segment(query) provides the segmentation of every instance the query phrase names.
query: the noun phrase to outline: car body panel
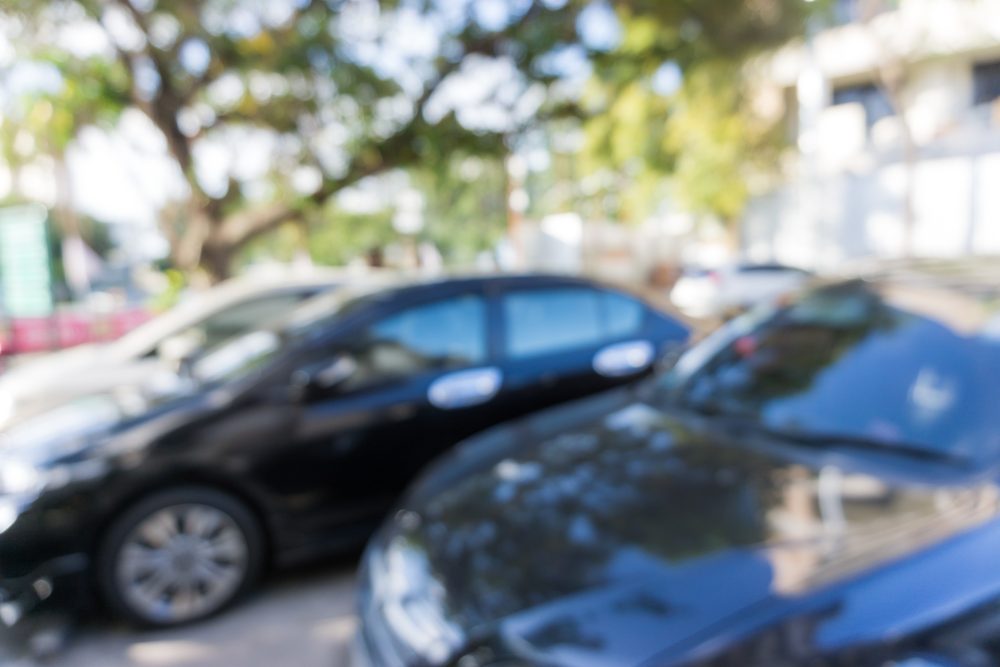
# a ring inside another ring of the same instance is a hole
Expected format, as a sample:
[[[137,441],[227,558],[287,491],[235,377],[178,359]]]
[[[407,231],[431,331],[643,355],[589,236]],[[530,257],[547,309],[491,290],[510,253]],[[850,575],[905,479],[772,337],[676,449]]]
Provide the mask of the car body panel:
[[[813,289],[734,319],[682,355],[670,371],[642,386],[614,390],[492,429],[455,448],[420,477],[373,541],[362,564],[361,643],[380,664],[461,664],[462,657],[488,656],[484,664],[596,665],[884,665],[909,656],[980,652],[979,665],[1000,661],[1000,603],[994,573],[983,570],[1000,534],[1000,422],[992,406],[1000,364],[1000,345],[995,326],[998,300],[985,291],[955,293],[920,284],[855,281],[818,283]]]
[[[637,399],[631,390],[620,390],[534,416],[473,439],[435,465],[401,505],[399,516],[378,539],[376,562],[394,548],[417,550],[431,589],[447,592],[437,613],[475,632],[497,635],[519,657],[543,665],[640,665],[663,653],[704,651],[719,644],[720,634],[742,617],[781,619],[815,596],[933,546],[986,525],[997,514],[997,488],[989,475],[876,456],[860,457],[844,451],[811,451],[710,429],[704,420],[661,411]],[[872,637],[882,632],[875,619],[882,588],[893,589],[888,579],[851,597],[855,617],[830,621],[816,638],[818,648],[836,649],[846,628],[867,627]],[[882,616],[887,628],[906,619]],[[526,541],[537,542],[537,549],[523,550]]]
[[[297,381],[300,374],[365,346],[371,328],[415,307],[480,294],[484,300],[486,355],[471,368],[492,368],[506,376],[506,360],[498,355],[496,309],[490,305],[494,292],[508,285],[544,284],[595,287],[590,282],[566,278],[536,276],[455,280],[389,289],[363,296],[357,303],[320,295],[318,312],[308,303],[310,325],[271,352],[265,363],[230,381],[195,387],[182,381],[156,391],[136,387],[128,401],[120,389],[59,405],[63,413],[46,413],[7,429],[0,437],[0,456],[18,457],[59,473],[61,487],[48,489],[18,510],[18,519],[0,535],[0,590],[7,579],[24,577],[46,561],[68,553],[92,555],[109,520],[122,509],[154,490],[197,483],[221,489],[244,501],[262,519],[273,559],[281,565],[363,542],[402,489],[424,464],[457,442],[506,418],[579,396],[580,387],[557,388],[537,398],[538,406],[525,402],[503,384],[486,402],[442,408],[429,399],[435,380],[466,367],[433,369],[386,379],[374,385],[337,385],[329,389]],[[650,315],[641,333],[658,350],[681,344],[687,330],[658,315]],[[45,428],[48,414],[74,415],[72,429]],[[602,380],[610,386],[626,383],[652,371],[651,364],[630,375]],[[338,316],[322,317],[327,299],[345,308]],[[591,354],[579,359],[577,364],[593,374]],[[249,343],[256,333],[232,342],[232,348]],[[228,355],[229,347],[213,354]]]

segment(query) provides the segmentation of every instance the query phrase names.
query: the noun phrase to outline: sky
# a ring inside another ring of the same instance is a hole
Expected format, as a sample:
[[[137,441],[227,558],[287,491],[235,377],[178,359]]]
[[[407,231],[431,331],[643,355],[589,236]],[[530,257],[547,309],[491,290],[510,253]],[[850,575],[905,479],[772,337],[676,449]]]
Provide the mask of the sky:
[[[100,220],[155,230],[157,213],[166,203],[183,198],[187,189],[173,162],[166,155],[166,144],[148,118],[134,110],[125,113],[113,130],[86,128],[67,151],[74,204],[83,212]],[[421,14],[404,0],[401,11],[390,19],[396,23],[380,30],[378,9],[370,0],[355,0],[346,6],[344,20],[338,22],[360,61],[369,60],[385,76],[399,80],[411,96],[421,89],[421,77],[413,65],[438,53],[440,31],[471,8],[477,20],[486,28],[503,28],[525,0],[439,0],[439,14],[433,19]],[[526,88],[516,82],[514,65],[501,59],[472,58],[443,85],[426,110],[432,120],[455,109],[461,123],[475,129],[497,130],[509,127],[513,116],[531,116],[542,102],[546,92],[538,87]],[[273,135],[246,130],[233,135],[200,140],[195,148],[196,172],[203,187],[211,193],[223,193],[231,173],[250,183],[249,191],[265,198],[269,193],[264,183],[276,145]],[[80,57],[112,54],[108,35],[125,46],[141,38],[124,15],[111,13],[105,31],[88,21],[72,22],[50,37]],[[15,97],[30,90],[56,90],[62,81],[53,69],[20,59],[7,40],[0,39],[0,111]],[[603,50],[614,48],[621,36],[618,22],[606,0],[596,0],[580,17],[577,28],[588,48]],[[254,34],[262,20],[278,23],[286,19],[296,0],[249,4],[259,12],[238,12],[221,17],[208,12],[204,17],[207,27],[217,24],[237,33]],[[582,85],[590,73],[585,51],[577,46],[554,51],[547,66],[575,85]],[[43,201],[51,202],[51,179],[44,168],[22,174],[23,187]],[[196,72],[204,68],[208,55],[203,44],[189,41],[180,49],[179,58],[185,68]],[[216,81],[210,93],[220,97],[241,95],[244,83],[234,78]],[[292,185],[307,190],[318,187],[319,174],[304,167],[293,172]],[[372,208],[363,189],[345,197],[347,206]],[[154,30],[155,38],[170,42],[176,35],[176,27],[165,23]],[[0,198],[7,194],[11,181],[0,164]],[[380,35],[399,35],[385,48],[375,46]],[[336,128],[329,128],[330,146],[337,146]],[[181,119],[197,126],[196,112]],[[250,84],[265,87],[272,84],[262,78]],[[547,0],[551,7],[560,7],[566,0]],[[13,27],[7,22],[0,25],[0,35]],[[659,79],[668,82],[674,73],[667,71]],[[407,104],[397,111],[405,117]]]

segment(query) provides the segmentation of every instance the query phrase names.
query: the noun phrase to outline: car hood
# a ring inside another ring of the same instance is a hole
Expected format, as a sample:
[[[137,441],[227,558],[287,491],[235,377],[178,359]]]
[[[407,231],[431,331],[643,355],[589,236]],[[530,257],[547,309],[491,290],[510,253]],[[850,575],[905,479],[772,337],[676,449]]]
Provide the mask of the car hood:
[[[50,399],[55,396],[75,393],[101,385],[114,385],[117,367],[128,364],[128,360],[121,358],[113,345],[100,344],[82,346],[49,354],[17,365],[0,376],[0,426],[15,417],[18,411],[35,402]]]
[[[194,414],[217,407],[225,392],[200,392],[194,384],[174,374],[165,372],[152,374],[141,382],[102,387],[99,391],[72,391],[34,402],[23,410],[0,431],[0,460],[10,457],[45,466],[67,459],[91,455],[111,437],[133,432],[154,422],[170,423],[191,418]],[[137,443],[147,442],[149,437],[135,439]]]
[[[406,563],[426,606],[471,637],[500,633],[508,644],[544,663],[580,665],[635,664],[767,604],[804,598],[987,522],[997,506],[980,498],[997,496],[989,474],[890,453],[790,445],[751,431],[721,428],[720,422],[653,407],[629,389],[550,411],[472,439],[440,463],[414,488],[372,549],[373,561]]]

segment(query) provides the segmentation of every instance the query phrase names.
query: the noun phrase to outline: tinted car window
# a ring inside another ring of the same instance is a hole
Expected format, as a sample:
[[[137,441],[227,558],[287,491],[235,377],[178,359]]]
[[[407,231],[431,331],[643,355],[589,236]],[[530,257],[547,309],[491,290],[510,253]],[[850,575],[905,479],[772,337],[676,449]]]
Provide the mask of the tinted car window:
[[[852,287],[815,291],[749,329],[738,330],[694,370],[679,362],[678,366],[686,375],[677,394],[689,405],[720,413],[750,418],[769,428],[798,434],[854,437],[889,443],[916,445],[966,455],[1000,450],[1000,419],[987,403],[1000,387],[1000,346],[984,337],[961,335],[932,318],[892,307],[870,290]]]
[[[264,367],[281,354],[281,339],[278,334],[265,330],[257,330],[230,340],[214,349],[196,362],[191,370],[192,377],[204,384],[211,384],[239,380]]]
[[[645,312],[645,306],[637,300],[621,294],[613,293],[602,293],[601,298],[606,326],[606,336],[611,338],[628,336],[636,334],[642,328]]]
[[[406,376],[430,370],[453,369],[483,363],[487,360],[486,333],[486,312],[484,299],[476,295],[467,295],[406,309],[379,322],[370,327],[364,343],[358,351],[359,363],[366,382],[388,377]]]
[[[506,338],[506,354],[512,358],[523,358],[598,345],[602,342],[635,334],[641,329],[646,311],[643,304],[625,295],[582,288],[558,288],[512,292],[503,297]]]
[[[308,297],[309,293],[294,292],[268,296],[246,301],[230,307],[210,317],[197,327],[204,333],[206,345],[210,346],[258,327],[284,314]]]

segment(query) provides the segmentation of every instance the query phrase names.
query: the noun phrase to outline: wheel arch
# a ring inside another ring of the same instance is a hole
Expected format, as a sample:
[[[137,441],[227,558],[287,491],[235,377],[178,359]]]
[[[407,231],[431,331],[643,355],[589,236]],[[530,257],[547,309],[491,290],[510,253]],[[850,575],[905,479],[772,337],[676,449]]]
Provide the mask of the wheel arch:
[[[199,487],[222,493],[229,496],[243,504],[257,522],[262,532],[264,552],[261,556],[265,568],[270,567],[278,550],[275,518],[265,509],[266,501],[246,484],[225,473],[194,466],[179,466],[166,471],[132,480],[112,493],[102,502],[87,549],[89,556],[95,560],[110,529],[118,517],[131,506],[156,494],[182,487]]]

